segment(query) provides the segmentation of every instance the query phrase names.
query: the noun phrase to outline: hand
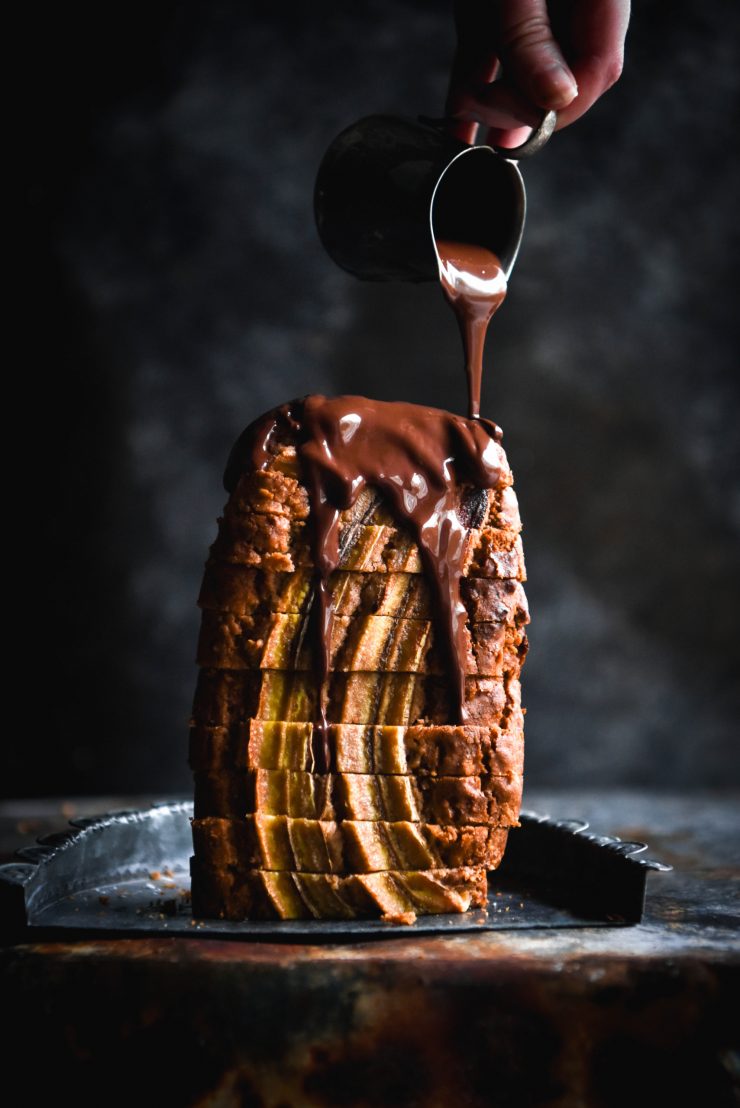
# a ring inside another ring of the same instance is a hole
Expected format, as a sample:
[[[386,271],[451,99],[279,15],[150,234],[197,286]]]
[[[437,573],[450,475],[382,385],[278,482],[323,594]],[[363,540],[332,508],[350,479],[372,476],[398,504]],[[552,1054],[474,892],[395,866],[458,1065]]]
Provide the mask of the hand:
[[[487,141],[506,147],[517,146],[540,121],[544,110],[555,109],[558,113],[558,130],[579,118],[620,77],[631,0],[455,0],[455,16],[458,40],[446,106],[447,115],[459,121],[452,128],[459,140],[474,143],[479,125],[488,131]]]

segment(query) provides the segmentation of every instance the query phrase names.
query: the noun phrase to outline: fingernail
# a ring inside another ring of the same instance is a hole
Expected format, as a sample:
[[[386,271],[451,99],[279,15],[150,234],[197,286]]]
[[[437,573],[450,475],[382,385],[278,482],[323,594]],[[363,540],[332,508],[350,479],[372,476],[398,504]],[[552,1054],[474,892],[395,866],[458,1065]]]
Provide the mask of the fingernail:
[[[535,78],[535,87],[542,106],[553,109],[564,108],[573,101],[578,94],[577,84],[571,73],[559,63],[548,69],[541,71]]]

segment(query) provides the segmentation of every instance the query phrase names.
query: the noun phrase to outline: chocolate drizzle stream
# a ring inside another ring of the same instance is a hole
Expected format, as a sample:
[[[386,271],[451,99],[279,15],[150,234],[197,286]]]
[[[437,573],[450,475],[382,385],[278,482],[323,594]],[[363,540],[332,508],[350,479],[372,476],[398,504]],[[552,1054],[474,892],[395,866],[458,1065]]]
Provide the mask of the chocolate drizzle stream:
[[[507,286],[506,277],[499,258],[487,248],[470,243],[437,239],[435,243],[439,266],[440,281],[444,295],[456,314],[463,342],[469,399],[469,418],[479,419],[483,352],[486,333],[491,318],[506,296]]]
[[[340,562],[339,539],[341,512],[351,507],[365,485],[376,487],[387,498],[400,524],[409,528],[418,546],[439,614],[438,626],[448,648],[458,720],[463,724],[468,717],[465,702],[465,610],[460,599],[460,578],[464,568],[467,529],[459,514],[463,485],[488,490],[500,484],[501,432],[494,423],[479,418],[469,419],[440,410],[402,402],[383,402],[355,396],[331,398],[313,395],[280,407],[260,418],[243,433],[231,453],[223,483],[231,493],[243,471],[268,467],[281,442],[294,442],[309,492],[312,522],[311,536],[315,577],[314,621],[319,692],[314,759],[318,772],[328,772],[332,765],[327,723],[327,696],[333,615],[328,580]]]

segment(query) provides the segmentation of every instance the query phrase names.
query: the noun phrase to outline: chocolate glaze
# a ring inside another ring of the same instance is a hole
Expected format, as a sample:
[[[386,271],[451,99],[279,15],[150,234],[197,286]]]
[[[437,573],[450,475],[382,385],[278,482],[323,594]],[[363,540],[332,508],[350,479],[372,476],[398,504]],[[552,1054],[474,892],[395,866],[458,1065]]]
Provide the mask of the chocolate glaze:
[[[340,512],[352,506],[365,485],[374,486],[386,497],[400,523],[414,534],[437,605],[439,628],[447,645],[459,722],[466,722],[464,656],[465,609],[460,600],[460,584],[468,525],[459,516],[464,486],[491,490],[501,483],[500,429],[489,420],[464,418],[442,410],[401,402],[383,402],[355,396],[327,397],[314,394],[274,409],[247,428],[232,451],[224,479],[226,489],[232,492],[242,472],[267,467],[281,442],[294,442],[310,496],[316,605],[314,613],[320,692],[314,759],[319,772],[328,772],[332,765],[326,711],[332,617],[328,579],[339,563]]]
[[[486,333],[491,318],[505,297],[507,289],[506,277],[499,258],[487,248],[466,242],[436,239],[435,244],[438,258],[440,281],[444,295],[456,314],[463,342],[469,399],[469,418],[479,419],[483,352]]]

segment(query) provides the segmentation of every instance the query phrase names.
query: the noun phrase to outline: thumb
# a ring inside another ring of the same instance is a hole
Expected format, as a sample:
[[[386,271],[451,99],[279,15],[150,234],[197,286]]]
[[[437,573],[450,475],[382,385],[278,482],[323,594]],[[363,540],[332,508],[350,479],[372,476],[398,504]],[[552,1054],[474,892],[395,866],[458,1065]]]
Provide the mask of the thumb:
[[[497,21],[498,52],[506,78],[517,87],[532,104],[544,109],[562,109],[572,102],[578,92],[576,81],[553,36],[547,10],[546,0],[502,0],[496,5]]]

